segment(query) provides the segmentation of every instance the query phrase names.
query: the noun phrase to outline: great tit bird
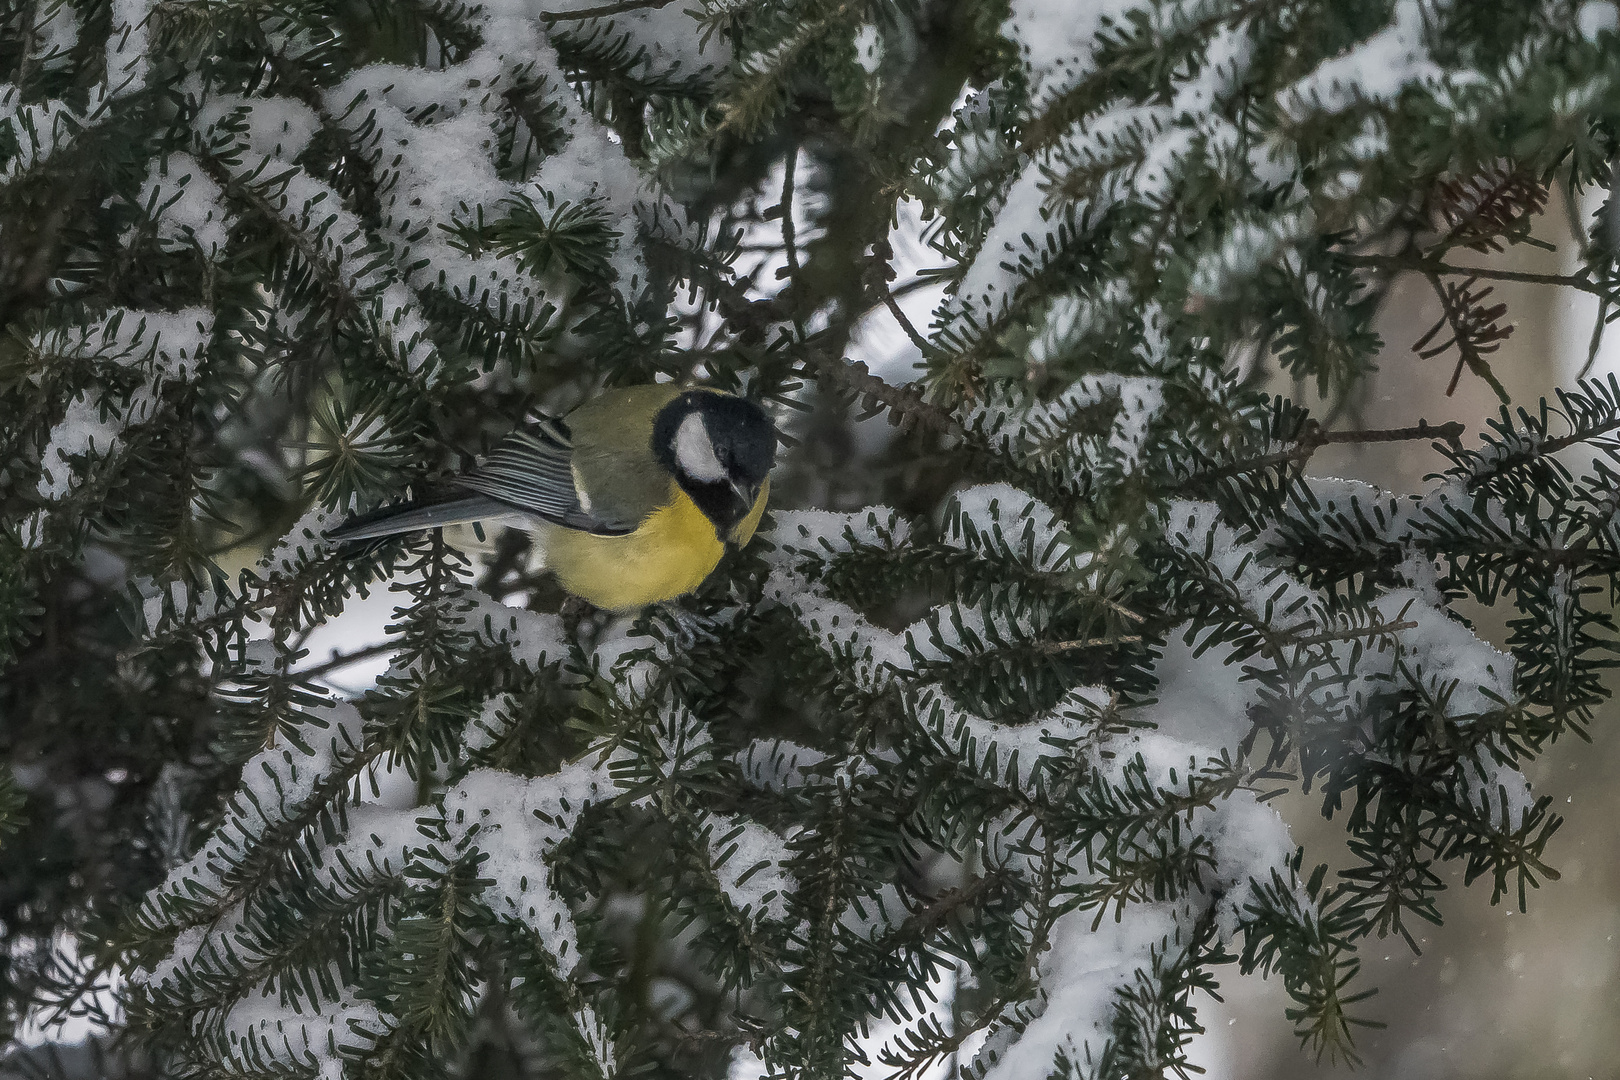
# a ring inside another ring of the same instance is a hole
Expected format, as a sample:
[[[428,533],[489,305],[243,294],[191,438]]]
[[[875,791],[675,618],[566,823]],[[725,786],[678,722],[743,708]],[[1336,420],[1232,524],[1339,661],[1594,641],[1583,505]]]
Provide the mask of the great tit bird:
[[[363,540],[451,524],[497,519],[524,525],[537,532],[546,563],[566,590],[600,608],[624,612],[696,590],[715,568],[728,545],[744,546],[754,534],[766,504],[778,437],[773,422],[758,404],[724,392],[660,384],[609,390],[560,419],[549,419],[511,434],[477,467],[453,479],[458,492],[445,499],[401,504],[350,520],[328,534],[334,540]]]

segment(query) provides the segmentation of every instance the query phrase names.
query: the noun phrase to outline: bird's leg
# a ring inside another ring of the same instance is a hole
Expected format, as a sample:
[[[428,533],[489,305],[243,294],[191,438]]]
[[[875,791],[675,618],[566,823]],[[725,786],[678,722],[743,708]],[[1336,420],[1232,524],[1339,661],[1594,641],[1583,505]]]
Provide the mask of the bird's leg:
[[[668,617],[669,621],[674,624],[675,632],[673,640],[683,651],[690,650],[698,641],[702,622],[697,616],[673,604],[666,603],[659,606],[662,614]]]

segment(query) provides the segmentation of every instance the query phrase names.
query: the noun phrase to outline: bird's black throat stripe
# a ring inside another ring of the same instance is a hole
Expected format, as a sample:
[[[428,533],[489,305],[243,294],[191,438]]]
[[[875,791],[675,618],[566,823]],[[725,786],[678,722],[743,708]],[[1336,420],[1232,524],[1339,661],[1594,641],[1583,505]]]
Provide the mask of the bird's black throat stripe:
[[[743,502],[728,481],[719,481],[706,483],[680,478],[680,486],[715,527],[717,534],[722,541],[727,540],[736,526],[747,516],[753,506]]]

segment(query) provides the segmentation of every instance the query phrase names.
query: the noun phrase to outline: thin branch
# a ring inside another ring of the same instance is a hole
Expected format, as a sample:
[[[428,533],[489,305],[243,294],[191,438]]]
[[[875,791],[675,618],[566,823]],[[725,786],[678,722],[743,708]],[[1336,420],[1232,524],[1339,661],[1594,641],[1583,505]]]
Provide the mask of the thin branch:
[[[975,903],[984,895],[1001,889],[1005,884],[998,872],[991,872],[981,876],[974,876],[961,885],[947,889],[927,903],[913,911],[887,934],[873,942],[874,951],[887,955],[904,945],[922,944],[955,911]]]
[[[913,423],[942,434],[960,437],[965,433],[949,411],[926,401],[919,391],[909,386],[895,386],[872,374],[866,364],[829,353],[815,346],[812,339],[799,352],[814,370],[859,395],[882,405],[902,423]]]
[[[1541,442],[1536,448],[1536,456],[1543,457],[1557,452],[1566,448],[1598,438],[1620,428],[1620,417],[1616,417],[1588,431],[1574,433],[1570,435]]]
[[[1142,639],[1140,635],[1123,635],[1045,643],[1039,643],[1036,647],[1037,651],[1050,654],[1087,649],[1108,647],[1124,644],[1139,644]]]
[[[1387,429],[1357,430],[1335,432],[1317,431],[1312,438],[1315,445],[1376,443],[1417,440],[1421,439],[1442,440],[1455,445],[1459,442],[1466,429],[1463,423],[1454,421],[1439,425],[1432,425],[1421,419],[1416,426]]]
[[[1373,626],[1321,632],[1291,639],[1287,644],[1298,646],[1306,646],[1380,635],[1415,628],[1419,625],[1416,621],[1402,620],[1394,622],[1379,624]]]
[[[1565,275],[1536,273],[1480,267],[1464,267],[1445,263],[1437,259],[1405,255],[1361,255],[1342,253],[1337,257],[1352,266],[1393,271],[1409,271],[1427,274],[1473,277],[1481,279],[1570,287],[1601,297],[1612,296],[1612,291],[1590,280],[1584,270]]]
[[[942,284],[942,279],[936,276],[917,276],[890,287],[890,293],[897,298],[908,295],[912,292]]]
[[[911,340],[927,358],[934,350],[932,344],[918,331],[900,306],[893,292],[886,287],[881,289],[883,301],[892,315]]]
[[[1192,486],[1233,475],[1257,471],[1277,465],[1297,463],[1301,468],[1323,445],[1380,443],[1429,439],[1448,443],[1456,449],[1466,428],[1461,422],[1454,421],[1439,425],[1432,425],[1422,419],[1417,425],[1410,427],[1332,432],[1325,431],[1313,422],[1308,425],[1296,443],[1288,449],[1238,462],[1189,477],[1182,486]]]
[[[340,653],[335,649],[328,660],[309,668],[292,670],[289,674],[306,679],[316,678],[354,663],[393,651],[401,647],[399,641],[392,640],[377,643],[348,653]]]
[[[782,219],[782,235],[784,251],[787,264],[785,268],[788,283],[783,296],[791,313],[798,336],[803,337],[805,330],[798,284],[801,270],[797,241],[793,206],[796,184],[796,164],[799,151],[798,144],[790,145],[785,159],[783,181],[779,207]]]
[[[666,6],[675,0],[619,0],[613,2],[566,12],[542,12],[540,17],[548,22],[577,21],[607,17],[632,11],[643,10],[655,10]]]
[[[1577,375],[1577,380],[1585,379],[1590,373],[1596,361],[1605,329],[1610,318],[1611,297],[1605,295],[1600,299],[1599,308],[1595,318],[1588,346],[1588,355]]]
[[[788,273],[790,283],[797,281],[800,269],[797,247],[793,203],[795,191],[796,165],[799,147],[795,144],[790,146],[784,162],[784,174],[779,206],[782,218],[782,234]]]

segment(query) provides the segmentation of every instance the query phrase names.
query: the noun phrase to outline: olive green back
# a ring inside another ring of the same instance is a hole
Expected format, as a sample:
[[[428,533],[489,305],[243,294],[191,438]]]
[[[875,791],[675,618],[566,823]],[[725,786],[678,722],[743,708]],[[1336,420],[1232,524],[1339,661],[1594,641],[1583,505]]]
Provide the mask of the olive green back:
[[[658,463],[652,452],[652,433],[656,414],[683,391],[675,384],[656,384],[611,389],[578,407],[565,418],[571,433],[574,451],[572,460],[578,483],[589,500],[591,515],[601,520],[628,525],[639,523],[648,513],[670,502],[672,475]]]

